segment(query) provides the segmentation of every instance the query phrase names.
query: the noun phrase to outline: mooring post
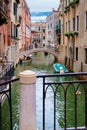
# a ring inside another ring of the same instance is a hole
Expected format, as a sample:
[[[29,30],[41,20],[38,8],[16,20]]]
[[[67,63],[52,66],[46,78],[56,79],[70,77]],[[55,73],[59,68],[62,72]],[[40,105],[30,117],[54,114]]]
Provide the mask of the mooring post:
[[[36,77],[35,72],[27,70],[26,71],[20,72],[19,76],[20,80],[20,105],[19,109],[20,113],[19,124],[19,130],[37,130],[36,119],[36,84],[35,86],[36,82]]]

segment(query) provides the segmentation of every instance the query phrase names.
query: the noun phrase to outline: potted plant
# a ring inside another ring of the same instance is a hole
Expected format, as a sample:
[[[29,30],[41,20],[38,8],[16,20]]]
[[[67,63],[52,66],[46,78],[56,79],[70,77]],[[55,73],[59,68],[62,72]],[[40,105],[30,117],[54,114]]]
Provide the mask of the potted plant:
[[[70,2],[70,6],[73,7],[75,6],[74,0],[73,0]]]
[[[65,36],[69,37],[70,36],[70,32],[66,32],[65,35]]]
[[[78,32],[77,31],[73,31],[73,35],[78,35]]]
[[[65,8],[64,13],[67,13],[67,10]]]

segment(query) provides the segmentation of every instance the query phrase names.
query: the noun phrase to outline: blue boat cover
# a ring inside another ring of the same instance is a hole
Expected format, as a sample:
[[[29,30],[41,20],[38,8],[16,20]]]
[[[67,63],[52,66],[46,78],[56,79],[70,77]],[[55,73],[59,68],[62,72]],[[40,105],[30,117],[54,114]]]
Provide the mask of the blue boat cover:
[[[53,66],[56,72],[60,72],[60,68],[62,67],[64,71],[64,72],[68,72],[68,70],[64,65],[59,63],[55,63],[54,65],[53,63]]]

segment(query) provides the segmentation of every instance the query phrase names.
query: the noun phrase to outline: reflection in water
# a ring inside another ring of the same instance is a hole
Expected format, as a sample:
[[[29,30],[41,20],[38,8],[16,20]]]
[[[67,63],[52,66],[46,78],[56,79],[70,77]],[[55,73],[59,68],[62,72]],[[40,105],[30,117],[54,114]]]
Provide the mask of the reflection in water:
[[[54,56],[45,52],[45,53],[38,52],[37,54],[37,52],[33,54],[33,57],[32,64],[38,64],[42,65],[40,64],[47,65],[52,64],[54,62],[55,58]]]

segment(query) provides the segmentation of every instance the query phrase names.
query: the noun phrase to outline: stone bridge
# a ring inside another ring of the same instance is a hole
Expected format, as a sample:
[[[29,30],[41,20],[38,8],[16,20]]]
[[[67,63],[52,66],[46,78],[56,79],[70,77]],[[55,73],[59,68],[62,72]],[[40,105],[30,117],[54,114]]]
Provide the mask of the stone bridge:
[[[24,54],[27,55],[31,54],[35,52],[47,52],[51,54],[57,59],[58,59],[59,53],[59,49],[55,47],[49,46],[45,47],[42,47],[38,48],[40,47],[31,49],[25,51],[21,51],[19,54],[19,58],[22,58]]]

